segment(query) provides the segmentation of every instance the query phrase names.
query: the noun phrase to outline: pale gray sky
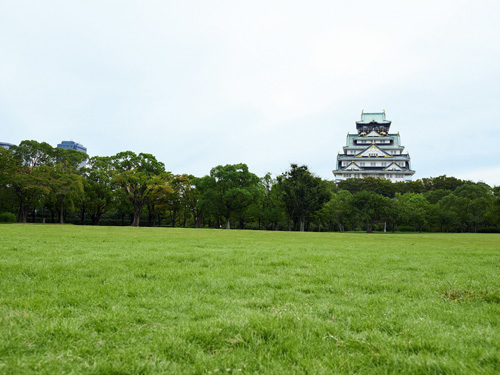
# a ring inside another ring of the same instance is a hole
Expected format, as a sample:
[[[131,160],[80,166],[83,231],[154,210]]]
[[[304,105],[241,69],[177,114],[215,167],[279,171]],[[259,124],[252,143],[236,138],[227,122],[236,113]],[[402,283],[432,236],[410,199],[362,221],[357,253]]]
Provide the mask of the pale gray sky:
[[[445,174],[500,185],[500,137],[496,121],[500,112],[500,1],[492,1],[282,1],[129,1],[5,0],[0,9],[0,141],[16,143],[28,138],[55,144],[70,139],[86,145],[90,155],[111,155],[124,150],[153,153],[171,172],[204,175],[215,165],[244,162],[258,175],[282,173],[293,162],[308,165],[313,172],[326,179],[332,179],[336,156],[344,144],[347,131],[353,132],[361,111],[385,111],[394,131],[399,131],[418,178]]]

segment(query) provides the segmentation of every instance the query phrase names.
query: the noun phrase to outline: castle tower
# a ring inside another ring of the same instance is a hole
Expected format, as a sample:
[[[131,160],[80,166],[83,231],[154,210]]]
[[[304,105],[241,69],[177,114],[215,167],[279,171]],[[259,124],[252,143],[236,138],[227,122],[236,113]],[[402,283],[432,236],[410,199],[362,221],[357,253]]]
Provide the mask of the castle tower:
[[[408,153],[403,154],[404,146],[401,145],[399,132],[396,134],[390,132],[391,121],[386,120],[385,111],[381,113],[361,113],[361,121],[356,121],[357,134],[348,134],[346,144],[343,148],[343,153],[338,153],[336,169],[333,171],[336,182],[350,178],[376,177],[383,178],[396,182],[410,180],[415,171],[411,170],[410,157]]]

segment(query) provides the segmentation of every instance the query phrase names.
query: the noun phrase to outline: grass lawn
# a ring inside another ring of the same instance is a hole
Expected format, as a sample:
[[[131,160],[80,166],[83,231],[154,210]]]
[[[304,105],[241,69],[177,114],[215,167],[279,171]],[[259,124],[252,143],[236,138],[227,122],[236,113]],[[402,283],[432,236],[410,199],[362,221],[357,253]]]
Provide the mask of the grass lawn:
[[[164,373],[227,374],[307,374],[489,374],[500,374],[500,234],[407,234],[311,233],[114,227],[94,227],[0,224],[0,374],[160,374]]]

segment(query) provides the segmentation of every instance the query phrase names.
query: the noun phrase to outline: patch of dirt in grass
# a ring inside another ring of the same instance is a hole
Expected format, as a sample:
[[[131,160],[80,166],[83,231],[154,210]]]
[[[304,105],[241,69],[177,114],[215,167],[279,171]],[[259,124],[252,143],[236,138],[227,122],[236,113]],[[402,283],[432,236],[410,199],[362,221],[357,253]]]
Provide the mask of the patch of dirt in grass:
[[[476,292],[459,288],[454,288],[452,289],[447,289],[442,292],[442,297],[448,300],[452,301],[456,303],[469,303],[473,301],[483,301],[489,303],[500,303],[500,294],[498,293],[488,291]]]

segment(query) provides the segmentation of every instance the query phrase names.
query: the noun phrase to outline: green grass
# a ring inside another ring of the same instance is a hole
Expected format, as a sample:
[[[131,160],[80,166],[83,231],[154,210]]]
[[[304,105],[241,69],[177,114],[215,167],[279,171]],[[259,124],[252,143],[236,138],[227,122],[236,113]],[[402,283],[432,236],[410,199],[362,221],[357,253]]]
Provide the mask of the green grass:
[[[324,374],[469,374],[500,373],[500,235],[491,234],[408,234],[306,233],[148,228],[12,225],[0,225],[0,374],[151,374],[174,373],[225,374],[281,374],[285,373]]]

